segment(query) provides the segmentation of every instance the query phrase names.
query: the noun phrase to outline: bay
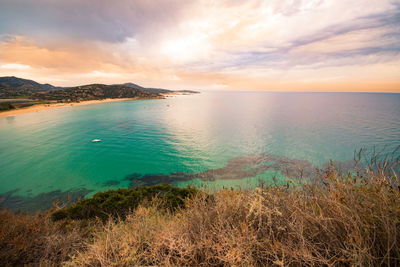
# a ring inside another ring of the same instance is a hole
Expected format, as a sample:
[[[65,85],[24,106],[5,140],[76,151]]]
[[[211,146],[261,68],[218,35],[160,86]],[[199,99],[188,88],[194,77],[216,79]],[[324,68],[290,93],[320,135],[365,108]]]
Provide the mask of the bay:
[[[0,193],[5,207],[16,209],[23,206],[27,201],[38,202],[31,209],[40,208],[47,199],[65,198],[70,192],[75,197],[89,196],[98,191],[167,182],[179,186],[194,184],[198,186],[232,187],[241,186],[255,187],[262,182],[271,183],[275,179],[283,183],[289,177],[275,168],[268,168],[268,164],[280,166],[285,162],[302,166],[309,169],[321,167],[330,160],[344,162],[353,159],[354,151],[361,148],[382,150],[387,152],[394,151],[400,144],[400,94],[345,93],[302,93],[244,92],[212,91],[199,94],[175,96],[163,99],[114,102],[50,110],[0,118]],[[95,144],[92,139],[102,139]]]

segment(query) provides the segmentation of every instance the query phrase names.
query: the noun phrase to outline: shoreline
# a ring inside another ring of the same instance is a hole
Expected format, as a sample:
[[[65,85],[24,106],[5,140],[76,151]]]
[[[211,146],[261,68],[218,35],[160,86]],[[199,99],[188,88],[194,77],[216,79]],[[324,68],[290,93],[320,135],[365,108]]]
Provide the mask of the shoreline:
[[[142,98],[117,98],[113,99],[109,98],[110,99],[94,100],[90,100],[78,102],[64,103],[41,104],[36,104],[32,106],[0,112],[0,118],[3,117],[14,116],[16,115],[29,113],[36,112],[53,109],[64,108],[86,105],[111,102],[137,100]]]

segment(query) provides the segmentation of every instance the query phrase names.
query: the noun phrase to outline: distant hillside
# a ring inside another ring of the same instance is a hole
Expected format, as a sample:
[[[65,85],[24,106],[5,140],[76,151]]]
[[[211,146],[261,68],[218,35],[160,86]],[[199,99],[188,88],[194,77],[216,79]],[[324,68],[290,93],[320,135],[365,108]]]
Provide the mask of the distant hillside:
[[[8,77],[0,77],[0,98],[6,98],[23,97],[28,96],[35,92],[41,91],[58,90],[63,88],[53,86],[49,84],[41,84],[36,82],[32,80],[23,79],[12,76]]]
[[[133,83],[126,83],[121,85],[127,86],[133,88],[139,89],[154,93],[170,93],[174,92],[174,91],[166,89],[154,88],[145,88]]]
[[[133,83],[125,83],[121,85],[127,86],[133,88],[139,89],[154,93],[161,93],[159,94],[167,93],[175,93],[190,94],[194,94],[199,93],[198,91],[188,90],[173,90],[158,88],[146,88]]]
[[[157,88],[146,88],[133,83],[129,83],[113,85],[95,84],[72,87],[58,87],[48,84],[41,84],[34,81],[11,76],[9,77],[0,77],[0,99],[29,99],[42,100],[73,101],[92,100],[111,98],[161,98],[161,94],[179,92],[177,93],[187,94],[198,93],[198,92],[187,90],[172,91],[172,90]]]
[[[186,94],[198,94],[201,92],[190,90],[177,90],[172,92],[176,92]]]
[[[31,99],[48,100],[71,101],[73,102],[87,100],[96,100],[110,98],[162,98],[162,96],[158,94],[149,92],[144,90],[121,85],[90,84],[82,86],[68,88],[60,90],[56,90],[48,91],[37,92],[31,95]]]

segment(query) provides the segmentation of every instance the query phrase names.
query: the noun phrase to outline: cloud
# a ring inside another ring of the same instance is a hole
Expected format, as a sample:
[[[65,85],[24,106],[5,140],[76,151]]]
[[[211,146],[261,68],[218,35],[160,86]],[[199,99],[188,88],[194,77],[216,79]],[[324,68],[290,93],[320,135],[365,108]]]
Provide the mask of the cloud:
[[[100,71],[94,70],[96,71],[89,72],[91,73],[84,74],[85,76],[90,77],[101,77],[110,78],[121,77],[121,74],[119,73],[112,73]]]
[[[22,64],[14,63],[10,63],[6,64],[0,65],[0,68],[4,69],[17,70],[26,70],[31,68],[29,67],[31,66]]]
[[[112,2],[104,0],[91,1],[17,0],[0,0],[0,64],[17,64],[31,66],[23,72],[60,81],[113,82],[134,80],[155,87],[207,86],[214,89],[216,84],[232,89],[246,87],[245,83],[256,88],[273,87],[285,83],[308,83],[323,84],[328,81],[359,82],[366,80],[400,82],[399,66],[400,42],[400,1],[388,0],[296,0],[247,1],[231,0],[212,1],[204,0],[191,1],[169,0],[152,1],[142,0],[123,0]],[[3,74],[7,69],[1,68]]]
[[[179,19],[182,14],[183,9],[187,6],[186,1],[172,0],[146,1],[148,0],[120,0],[112,2],[105,0],[90,0],[86,1],[74,0],[63,1],[43,0],[2,0],[0,12],[0,33],[28,36],[32,39],[44,37],[55,37],[62,40],[69,39],[96,40],[108,42],[123,42],[126,38],[144,35],[149,38],[149,33],[175,23]]]

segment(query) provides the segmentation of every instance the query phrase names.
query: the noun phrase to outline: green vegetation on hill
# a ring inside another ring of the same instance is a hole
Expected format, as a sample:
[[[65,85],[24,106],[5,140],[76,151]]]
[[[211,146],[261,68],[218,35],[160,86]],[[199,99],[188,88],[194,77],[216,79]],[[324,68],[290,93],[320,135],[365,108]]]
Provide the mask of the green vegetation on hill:
[[[124,83],[123,86],[127,86],[133,88],[139,89],[150,92],[155,93],[161,93],[159,94],[166,93],[173,93],[175,92],[185,94],[195,94],[199,93],[198,91],[188,90],[171,90],[159,88],[146,88],[133,83]]]
[[[99,100],[107,98],[162,98],[161,93],[171,93],[175,91],[165,89],[153,88],[148,88],[142,87],[133,83],[128,83],[117,85],[93,84],[74,87],[69,87],[65,88],[53,86],[49,84],[41,84],[34,81],[15,77],[0,77],[0,99],[6,99],[25,98],[43,101],[44,100],[64,102],[72,102],[88,100]],[[183,90],[178,92],[185,93],[198,93],[194,91]]]
[[[126,86],[133,88],[139,89],[154,93],[171,93],[175,91],[165,89],[155,88],[146,88],[133,83],[126,83],[121,85]]]
[[[68,101],[72,102],[88,100],[99,100],[109,98],[161,98],[162,96],[158,94],[149,92],[139,89],[137,89],[125,86],[116,85],[90,84],[92,85],[87,85],[69,88],[61,90],[57,90],[42,92],[38,92],[34,94],[30,97],[34,99],[45,100],[49,100]]]
[[[41,91],[57,90],[63,88],[53,86],[49,84],[41,84],[31,80],[23,79],[11,76],[12,77],[0,77],[0,98],[13,98],[24,97],[29,96],[36,92]]]
[[[104,192],[96,193],[92,198],[80,200],[72,206],[57,210],[51,214],[51,218],[55,221],[67,218],[72,219],[80,219],[101,218],[103,221],[107,219],[111,216],[116,217],[125,218],[127,214],[136,208],[140,204],[151,200],[156,197],[162,199],[162,206],[167,209],[172,210],[183,207],[185,199],[192,197],[197,193],[197,189],[193,188],[180,188],[165,184],[140,187],[132,189],[125,189],[111,190]]]
[[[12,102],[1,102],[0,105],[0,111],[5,111],[13,109],[15,109],[15,107],[10,103]]]

